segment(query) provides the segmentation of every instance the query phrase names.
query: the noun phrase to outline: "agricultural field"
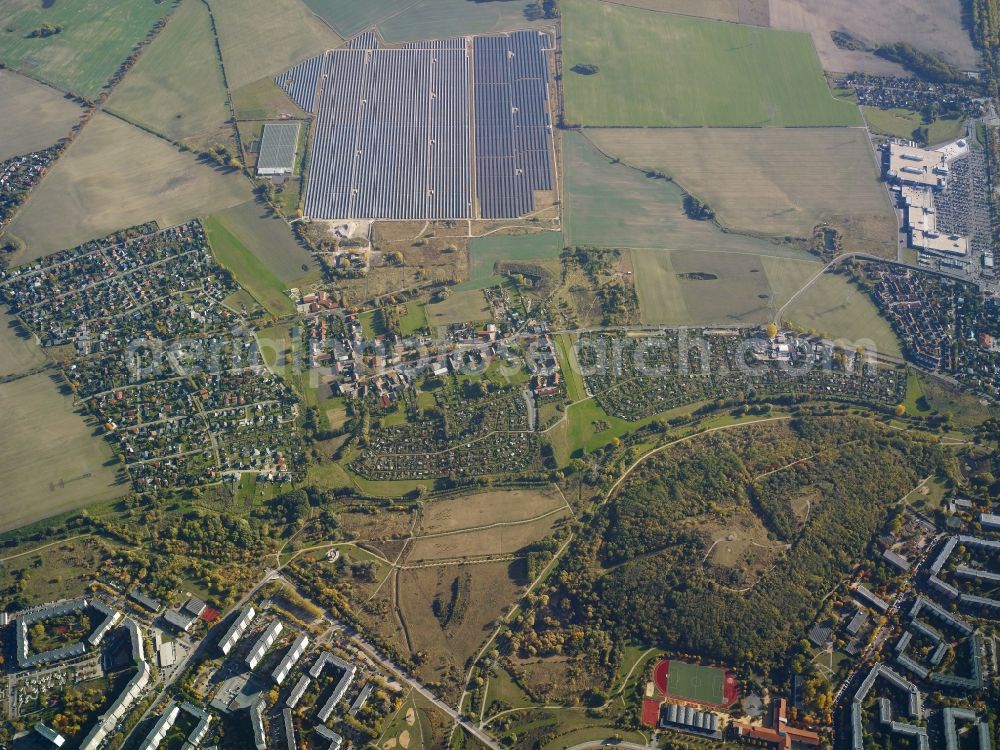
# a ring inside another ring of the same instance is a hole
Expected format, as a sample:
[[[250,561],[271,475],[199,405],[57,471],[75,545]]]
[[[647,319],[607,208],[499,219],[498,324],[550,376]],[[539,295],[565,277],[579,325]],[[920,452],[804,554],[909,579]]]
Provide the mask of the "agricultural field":
[[[846,31],[869,46],[905,41],[922,50],[940,55],[945,60],[963,69],[976,69],[979,61],[963,19],[963,3],[934,0],[885,0],[875,3],[864,0],[770,0],[770,18],[772,27],[810,33],[814,39],[824,70],[836,72],[863,72],[883,74],[901,74],[901,67],[867,52],[839,49],[830,37],[833,30]]]
[[[849,126],[862,124],[856,106],[832,97],[809,36],[607,4],[594,0],[570,0],[562,3],[564,54],[565,121],[570,124],[594,126],[718,126],[726,127]]]
[[[440,500],[426,504],[419,525],[420,534],[431,534],[466,529],[494,524],[521,521],[537,517],[567,505],[556,487],[545,489],[531,489],[497,490],[478,494]]]
[[[769,322],[776,310],[823,268],[815,261],[768,258],[744,254],[673,251],[642,250],[633,252],[636,285],[643,323],[678,325],[755,325]]]
[[[860,128],[728,129],[589,129],[587,134],[600,150],[640,169],[659,171],[671,177],[686,191],[712,208],[719,223],[731,231],[768,236],[810,238],[816,226],[827,221],[836,227],[841,219],[846,219],[843,245],[846,251],[862,250],[879,255],[895,253],[896,219],[877,168],[866,131]]]
[[[660,12],[686,15],[725,21],[740,22],[740,0],[604,0],[612,4],[626,6]]]
[[[538,233],[522,235],[493,235],[486,237],[474,238],[470,244],[469,253],[469,279],[459,286],[459,290],[478,289],[501,283],[502,278],[494,273],[494,264],[505,261],[537,260],[558,257],[563,248],[563,239],[561,233],[544,231]]]
[[[0,70],[0,101],[3,105],[0,109],[0,133],[4,134],[0,142],[0,161],[19,155],[47,148],[69,135],[70,130],[80,119],[83,113],[80,107],[51,88],[25,77],[6,70]]]
[[[191,155],[180,152],[159,138],[104,113],[98,113],[54,166],[46,179],[34,192],[8,230],[27,244],[27,250],[13,262],[23,262],[106,235],[119,229],[155,219],[163,227],[172,226],[192,217],[244,203],[250,198],[250,185],[238,172],[225,172],[196,162]]]
[[[487,322],[492,320],[492,314],[491,309],[482,291],[472,289],[465,291],[456,291],[451,293],[446,300],[427,305],[426,309],[427,321],[432,326],[443,326],[465,322]]]
[[[226,100],[226,87],[211,26],[211,17],[205,4],[199,0],[184,0],[165,28],[150,45],[114,92],[108,103],[109,110],[177,142],[187,142],[198,150],[232,138],[232,128],[226,124],[231,115]]]
[[[287,287],[278,277],[274,275],[232,230],[217,215],[206,219],[204,223],[206,234],[214,255],[220,264],[231,272],[238,283],[260,304],[273,315],[280,316],[294,314],[295,305],[285,291]]]
[[[854,341],[871,340],[880,353],[895,357],[902,357],[900,343],[889,324],[881,315],[865,293],[861,291],[842,274],[826,273],[784,311],[783,319],[788,324],[816,332],[831,338],[842,338]]]
[[[254,201],[249,201],[234,207],[218,212],[213,216],[233,234],[238,237],[265,266],[284,283],[300,282],[306,276],[314,275],[319,278],[315,261],[309,252],[299,244],[290,227],[282,220],[271,213],[269,208]]]
[[[157,22],[173,9],[173,3],[150,0],[78,0],[74,2],[40,2],[36,0],[5,0],[0,7],[0,63],[64,90],[93,99],[98,97],[102,90],[136,46],[150,33]],[[31,32],[41,27],[45,22],[62,28],[62,32],[46,37],[30,37]]]
[[[466,0],[368,0],[362,3],[355,0],[305,0],[306,4],[319,16],[346,38],[375,25],[385,40],[390,43],[423,39],[486,33],[534,25],[525,14],[532,3],[527,0],[509,0],[505,2],[470,2]]]
[[[648,177],[641,171],[616,163],[596,149],[584,136],[566,132],[564,140],[565,206],[566,244],[572,246],[593,245],[597,246],[712,251],[804,259],[813,257],[804,251],[790,245],[778,244],[759,238],[724,232],[711,222],[691,220],[684,212],[682,190],[670,181]]]
[[[14,374],[22,373],[45,364],[46,358],[40,347],[35,344],[31,336],[17,323],[16,319],[4,311],[0,313],[0,378]]]
[[[914,132],[924,124],[920,112],[897,108],[885,110],[862,105],[861,109],[872,133],[909,139],[914,139]],[[928,143],[932,146],[961,137],[965,131],[965,120],[959,117],[936,118],[928,126]]]
[[[5,414],[5,428],[0,434],[0,471],[4,478],[4,501],[0,515],[0,531],[12,529],[93,503],[124,495],[130,487],[127,483],[118,484],[118,462],[105,442],[74,408],[72,397],[60,393],[59,387],[47,373],[41,373],[0,385],[0,413]]]
[[[209,4],[214,17],[226,75],[230,90],[235,91],[266,76],[275,76],[305,59],[328,49],[339,47],[343,40],[325,24],[314,16],[301,0],[210,0]]]

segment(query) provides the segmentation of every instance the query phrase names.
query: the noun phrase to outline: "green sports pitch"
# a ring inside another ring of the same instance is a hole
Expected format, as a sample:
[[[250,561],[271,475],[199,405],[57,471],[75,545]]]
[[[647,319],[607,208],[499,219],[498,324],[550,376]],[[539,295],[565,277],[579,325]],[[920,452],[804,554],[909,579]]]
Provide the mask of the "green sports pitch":
[[[727,705],[726,693],[726,670],[698,665],[670,659],[664,674],[658,675],[658,682],[665,677],[664,683],[660,687],[667,696],[702,704]]]

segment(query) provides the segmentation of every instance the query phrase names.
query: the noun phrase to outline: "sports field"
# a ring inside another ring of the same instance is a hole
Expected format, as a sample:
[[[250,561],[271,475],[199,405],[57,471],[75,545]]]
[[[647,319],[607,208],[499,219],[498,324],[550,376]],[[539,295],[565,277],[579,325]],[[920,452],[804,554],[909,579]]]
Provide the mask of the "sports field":
[[[737,688],[734,681],[724,669],[703,666],[675,660],[659,662],[654,669],[654,681],[659,689],[664,695],[706,705],[727,706],[734,702]]]
[[[832,97],[809,36],[607,4],[596,0],[565,0],[561,5],[563,19],[565,119],[568,124],[596,126],[720,126],[729,127],[834,126],[861,125],[861,118],[855,106]],[[598,66],[596,73],[573,71],[578,66]]]
[[[858,342],[870,341],[866,348],[891,356],[902,357],[900,343],[890,325],[880,314],[870,299],[843,275],[827,272],[784,312],[784,320],[802,328],[810,329],[830,338],[842,338]]]
[[[163,226],[171,226],[193,217],[246,202],[251,197],[249,183],[237,172],[226,173],[197,162],[191,154],[179,151],[161,139],[107,114],[98,113],[53,167],[48,176],[33,193],[9,228],[10,233],[25,241],[28,249],[14,261],[25,262],[123,228],[155,219]]]
[[[232,91],[267,76],[273,76],[322,51],[340,46],[343,41],[328,26],[314,16],[301,0],[208,0],[214,16],[228,83]],[[368,2],[356,2],[361,7]]]
[[[677,185],[665,180],[647,177],[640,171],[621,164],[615,164],[578,133],[568,132],[564,134],[564,220],[567,245],[715,251],[805,259],[813,257],[803,251],[757,238],[721,231],[714,223],[689,219],[683,211],[683,194]]]
[[[110,448],[73,408],[72,397],[59,393],[59,387],[48,374],[42,373],[0,385],[0,411],[4,416],[4,428],[0,433],[0,473],[3,477],[4,488],[0,495],[0,530],[7,530],[90,504],[125,494],[129,488],[127,484],[116,484],[118,463],[113,457]]]
[[[642,323],[654,325],[756,325],[769,322],[781,305],[822,269],[822,263],[809,260],[797,260],[736,253],[647,250],[637,250],[632,253]]]
[[[212,145],[215,141],[225,141],[231,134],[231,127],[225,126],[230,114],[226,101],[226,89],[207,7],[199,0],[185,0],[177,10],[166,27],[151,44],[114,92],[108,103],[108,109],[176,141],[183,141],[190,138],[200,144]]]
[[[843,225],[845,249],[883,255],[895,251],[896,219],[878,171],[867,134],[862,128],[644,129],[614,129],[588,129],[587,134],[601,150],[633,166],[659,171],[674,178],[683,189],[707,203],[715,211],[717,220],[732,231],[779,237],[810,238],[816,226],[827,221],[837,227],[842,219],[848,216],[852,221]]]
[[[70,1],[4,0],[0,5],[0,62],[68,91],[95,99],[137,44],[146,37],[158,20],[174,8],[172,3],[147,0],[74,0]],[[60,33],[47,37],[30,38],[29,34],[46,22],[63,27]]]
[[[521,235],[494,235],[487,237],[473,239],[470,245],[469,279],[457,287],[459,291],[477,289],[500,283],[503,279],[494,273],[494,264],[504,261],[538,260],[558,257],[564,246],[562,234],[558,232],[538,232],[533,234]]]
[[[0,70],[0,134],[0,161],[19,155],[47,148],[68,135],[71,127],[79,121],[83,113],[80,107],[51,88],[6,70]]]

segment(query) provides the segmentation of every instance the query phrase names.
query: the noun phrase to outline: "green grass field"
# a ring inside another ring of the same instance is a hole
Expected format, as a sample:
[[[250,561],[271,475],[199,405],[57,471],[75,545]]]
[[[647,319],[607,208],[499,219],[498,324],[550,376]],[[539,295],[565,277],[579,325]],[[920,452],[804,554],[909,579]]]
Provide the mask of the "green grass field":
[[[678,186],[666,180],[650,178],[640,171],[613,162],[580,134],[567,132],[564,138],[565,200],[564,217],[567,245],[712,251],[804,259],[813,257],[806,252],[791,246],[773,243],[763,239],[723,231],[713,223],[688,219],[683,209],[683,194]]]
[[[467,0],[345,0],[304,0],[310,8],[345,37],[350,37],[374,25],[389,43],[422,39],[485,33],[512,28],[523,28],[531,25],[525,14],[531,3],[526,0],[508,0],[504,2],[473,2]]]
[[[76,0],[56,2],[41,2],[37,0],[5,0],[0,6],[0,63],[52,84],[58,88],[95,99],[137,44],[144,39],[158,21],[172,9],[173,3],[148,0]],[[60,33],[44,38],[29,38],[29,34],[46,22],[63,27]]]
[[[539,232],[526,235],[496,235],[480,238],[474,238],[470,244],[469,280],[455,287],[457,291],[476,290],[502,283],[502,277],[493,273],[496,262],[505,261],[538,260],[558,257],[564,247],[561,232]]]
[[[862,106],[861,110],[872,132],[884,135],[910,139],[914,138],[915,132],[924,124],[920,112],[897,108],[885,110],[868,106]],[[965,123],[963,118],[937,118],[928,125],[928,143],[934,145],[958,138],[964,134]]]
[[[868,348],[890,356],[902,357],[900,343],[888,322],[882,317],[872,301],[842,274],[826,273],[786,310],[783,317],[785,321],[831,338],[843,338],[857,342],[870,341]]]
[[[474,289],[464,291],[453,291],[445,301],[427,305],[426,312],[428,322],[432,326],[448,325],[461,322],[484,322],[492,320],[492,313],[482,291]]]
[[[232,91],[268,76],[276,75],[309,57],[341,45],[342,39],[325,24],[310,13],[310,9],[300,0],[208,0],[214,15],[228,83]]]
[[[144,53],[110,98],[108,109],[175,141],[184,141],[189,138],[200,144],[212,145],[215,140],[225,140],[231,136],[231,126],[226,125],[230,117],[224,80],[207,8],[201,0],[185,0],[164,29]]]
[[[635,271],[635,281],[643,323],[675,325],[755,325],[769,322],[781,305],[822,269],[820,262],[728,253],[642,250],[632,252]]]
[[[857,107],[832,97],[809,35],[779,31],[611,5],[592,0],[565,0],[561,5],[563,23],[564,57],[565,119],[568,124],[626,126],[854,126],[862,123]],[[573,71],[576,66],[598,65],[598,72],[589,74]]]
[[[216,213],[217,218],[228,228],[231,233],[238,237],[267,268],[285,284],[293,285],[316,281],[322,277],[311,254],[299,244],[287,223],[270,213],[270,209],[254,201],[250,201]]]
[[[231,271],[236,281],[273,315],[280,316],[294,314],[295,307],[292,301],[285,293],[286,285],[267,268],[218,216],[212,216],[204,220],[205,230],[214,255],[220,264]]]
[[[725,677],[725,670],[672,660],[669,664],[667,695],[700,703],[721,705],[725,703],[724,693]]]
[[[272,77],[268,76],[257,81],[246,85],[232,92],[233,104],[239,119],[244,120],[282,119],[288,117],[304,119],[309,115],[295,105],[287,95],[274,81]]]

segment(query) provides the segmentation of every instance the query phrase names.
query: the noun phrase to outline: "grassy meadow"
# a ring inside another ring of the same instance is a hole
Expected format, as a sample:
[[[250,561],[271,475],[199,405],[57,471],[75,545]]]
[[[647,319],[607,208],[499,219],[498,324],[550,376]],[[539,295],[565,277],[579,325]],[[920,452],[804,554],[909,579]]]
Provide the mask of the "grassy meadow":
[[[90,98],[96,98],[137,44],[143,40],[158,21],[173,9],[175,3],[150,0],[79,0],[43,3],[39,0],[5,0],[0,5],[0,63],[62,89]],[[45,22],[62,28],[62,32],[46,37],[30,37],[31,32],[41,27]]]
[[[496,262],[507,261],[538,260],[559,257],[564,245],[562,235],[558,232],[539,232],[534,234],[520,235],[495,235],[473,239],[470,245],[469,279],[457,287],[458,291],[480,289],[501,283],[503,278],[493,272]]]
[[[845,224],[844,249],[883,254],[895,251],[896,219],[878,171],[866,131],[859,128],[754,128],[616,129],[588,129],[587,136],[603,151],[633,166],[669,174],[684,190],[711,206],[719,223],[731,231],[776,237],[811,238],[814,228],[825,221],[835,225],[844,217],[852,220]]]
[[[166,27],[150,45],[114,92],[107,108],[174,141],[192,140],[198,144],[212,145],[216,141],[231,138],[231,126],[225,125],[230,118],[225,83],[212,31],[209,11],[201,0],[184,0]]]
[[[713,126],[724,127],[851,126],[863,124],[856,106],[832,97],[809,35],[786,32],[611,5],[594,0],[565,0],[561,3],[564,52],[565,121],[570,124],[593,126]],[[597,66],[597,72],[581,72],[578,66]]]

